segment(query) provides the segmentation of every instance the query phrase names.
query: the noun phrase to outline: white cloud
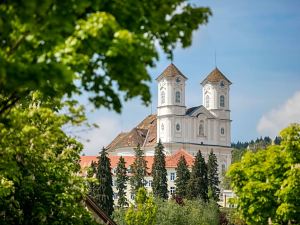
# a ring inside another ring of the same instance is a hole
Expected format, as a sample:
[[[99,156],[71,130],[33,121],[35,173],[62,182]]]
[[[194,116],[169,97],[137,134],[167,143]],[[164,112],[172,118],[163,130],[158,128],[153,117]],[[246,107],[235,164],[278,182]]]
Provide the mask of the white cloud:
[[[265,136],[269,136],[273,137],[279,134],[280,131],[291,123],[300,123],[300,91],[298,91],[282,105],[270,111],[261,117],[261,118],[257,126],[257,130],[261,135]]]
[[[84,145],[84,150],[83,152],[87,155],[97,155],[102,148],[103,147],[107,146],[117,135],[120,131],[121,123],[119,119],[114,117],[105,116],[100,118],[96,122],[96,124],[100,125],[98,129],[94,129],[81,136],[83,139],[87,139],[90,141],[85,141],[81,140],[81,141]]]

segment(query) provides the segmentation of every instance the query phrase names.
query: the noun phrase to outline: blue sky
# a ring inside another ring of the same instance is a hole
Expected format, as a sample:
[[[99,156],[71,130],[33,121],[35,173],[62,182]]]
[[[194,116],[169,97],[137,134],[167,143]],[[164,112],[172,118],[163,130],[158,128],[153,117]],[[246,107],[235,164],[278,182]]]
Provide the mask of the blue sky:
[[[202,95],[200,83],[215,66],[215,51],[218,68],[232,81],[230,102],[232,123],[232,141],[246,141],[261,136],[267,135],[274,136],[284,127],[291,122],[300,122],[300,0],[279,0],[275,1],[267,0],[256,1],[244,0],[209,0],[205,1],[193,1],[196,5],[209,6],[214,12],[207,25],[201,27],[194,33],[192,46],[186,49],[178,47],[174,53],[174,63],[188,78],[186,89],[186,106],[190,107],[202,104]],[[122,115],[103,109],[96,110],[88,113],[89,121],[99,124],[100,128],[80,134],[85,147],[84,154],[97,154],[101,148],[109,143],[119,132],[130,130],[144,118],[151,113],[151,107],[146,107],[142,105],[138,98],[124,104]],[[155,79],[170,63],[162,53],[155,69],[149,70],[153,81],[150,85],[152,96],[152,112],[156,113],[157,95],[157,85]]]

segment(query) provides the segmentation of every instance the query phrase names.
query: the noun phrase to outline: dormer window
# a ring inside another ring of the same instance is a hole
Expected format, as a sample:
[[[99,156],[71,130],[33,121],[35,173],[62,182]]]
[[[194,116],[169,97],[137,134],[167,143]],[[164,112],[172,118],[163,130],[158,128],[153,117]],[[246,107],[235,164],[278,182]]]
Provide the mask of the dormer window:
[[[161,93],[161,104],[165,104],[165,92],[163,90]]]
[[[220,98],[220,107],[225,107],[225,99],[224,95],[221,95]]]
[[[180,92],[178,91],[176,91],[175,96],[176,94],[175,99],[176,104],[177,103],[180,103]]]

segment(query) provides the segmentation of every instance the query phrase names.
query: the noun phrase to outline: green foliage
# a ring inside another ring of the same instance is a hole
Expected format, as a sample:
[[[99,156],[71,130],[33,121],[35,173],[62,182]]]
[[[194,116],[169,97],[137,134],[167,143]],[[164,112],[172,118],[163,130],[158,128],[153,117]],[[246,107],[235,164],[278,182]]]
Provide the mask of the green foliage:
[[[87,189],[86,183],[84,179],[78,175],[80,168],[79,162],[80,158],[79,154],[82,149],[82,145],[72,138],[68,137],[60,127],[71,121],[68,116],[55,114],[52,109],[43,106],[47,103],[41,104],[35,93],[27,99],[26,105],[21,105],[17,104],[6,116],[0,120],[0,156],[0,218],[1,224],[71,224],[93,224],[92,218],[84,207],[83,202]]]
[[[91,165],[88,169],[87,174],[88,179],[89,177],[88,185],[89,183],[89,195],[92,196],[93,196],[94,191],[95,193],[95,189],[97,186],[97,179],[93,179],[96,174],[97,170],[97,163],[93,161],[92,161]]]
[[[210,190],[211,194],[211,198],[216,201],[220,200],[219,199],[220,192],[219,185],[220,181],[219,183],[218,167],[217,158],[215,154],[211,151],[208,158],[207,167],[208,185],[208,189]]]
[[[175,182],[176,186],[176,195],[182,197],[182,198],[186,198],[187,196],[187,188],[188,182],[190,178],[190,172],[188,168],[187,163],[184,157],[185,156],[181,156],[177,164],[176,173],[176,178]]]
[[[127,170],[125,166],[125,161],[123,157],[121,156],[119,159],[119,160],[116,171],[116,188],[118,191],[118,205],[121,207],[128,206],[128,204],[126,196],[126,187],[127,189],[126,182],[128,181]]]
[[[244,219],[250,224],[267,224],[269,219],[274,223],[283,224],[300,222],[300,181],[300,170],[299,166],[300,160],[300,124],[294,124],[283,130],[280,134],[282,139],[281,144],[268,147],[267,150],[259,151],[255,153],[251,152],[247,152],[244,156],[241,162],[233,164],[229,171],[229,175],[232,181],[232,186],[238,197],[238,207]]]
[[[192,33],[201,24],[206,24],[211,13],[209,8],[196,7],[184,0],[142,0],[138,1],[134,0],[119,1],[115,0],[76,0],[72,1],[38,0],[29,0],[25,1],[5,1],[0,3],[0,28],[1,32],[0,41],[0,94],[3,98],[0,103],[0,114],[12,107],[17,102],[25,98],[30,91],[39,90],[46,97],[61,97],[66,94],[79,93],[83,89],[90,93],[89,99],[98,107],[103,106],[120,112],[121,108],[120,92],[123,92],[125,101],[139,95],[146,104],[150,102],[150,94],[148,84],[150,77],[146,69],[154,66],[154,62],[158,57],[158,52],[155,48],[155,42],[171,57],[177,43],[181,43],[183,47],[191,46]]]
[[[94,192],[92,196],[98,205],[107,215],[111,216],[114,209],[113,206],[113,200],[112,179],[112,175],[111,171],[110,160],[107,156],[107,153],[105,148],[103,148],[100,154],[100,156],[98,156],[97,170],[96,177],[98,181],[98,183],[94,188]]]
[[[244,149],[233,149],[231,152],[232,160],[232,164],[238,162],[240,162],[243,156],[246,152],[248,150]]]
[[[157,219],[157,225],[215,225],[219,225],[219,212],[218,207],[216,203],[212,201],[208,203],[203,203],[202,201],[196,200],[189,201],[185,201],[183,206],[179,205],[173,200],[170,200],[165,202],[161,201],[157,201],[158,208]]]
[[[165,160],[164,147],[159,140],[158,144],[155,148],[154,161],[152,167],[152,175],[153,179],[152,188],[154,196],[159,198],[166,199],[168,198],[167,179],[167,172],[165,164]]]
[[[154,225],[156,221],[157,207],[152,197],[147,195],[147,192],[145,188],[139,188],[136,197],[136,205],[131,205],[130,207],[127,211],[125,216],[125,220],[127,225]]]
[[[188,181],[187,191],[188,197],[189,199],[193,199],[198,198],[205,202],[208,201],[208,186],[207,167],[205,161],[200,151],[198,151],[197,155],[196,155],[189,182]]]
[[[132,165],[131,166],[131,172],[132,176],[130,178],[130,182],[131,188],[133,193],[136,193],[139,189],[140,188],[144,187],[145,181],[145,177],[147,173],[147,166],[145,158],[144,160],[144,155],[143,151],[140,147],[140,145],[138,145],[137,148],[134,149],[135,153],[135,159]]]

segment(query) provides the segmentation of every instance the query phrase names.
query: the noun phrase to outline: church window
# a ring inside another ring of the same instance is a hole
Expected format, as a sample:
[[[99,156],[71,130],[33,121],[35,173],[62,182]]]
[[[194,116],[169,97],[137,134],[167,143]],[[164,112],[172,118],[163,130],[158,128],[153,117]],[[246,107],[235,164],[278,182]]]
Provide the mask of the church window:
[[[165,92],[163,90],[161,93],[161,104],[164,104],[165,102]]]
[[[225,107],[225,99],[224,95],[221,95],[220,98],[220,107]]]
[[[161,124],[161,130],[164,131],[164,124]]]
[[[176,131],[180,131],[180,124],[176,124]]]
[[[175,96],[176,94],[175,98],[176,96],[175,101],[176,103],[180,103],[180,92],[178,91],[177,90]]]
[[[224,135],[225,133],[225,132],[224,128],[221,128],[221,134]]]
[[[209,95],[206,95],[206,108],[209,108],[209,102],[210,100]]]
[[[201,120],[199,126],[199,136],[204,136],[204,122],[205,121]]]

